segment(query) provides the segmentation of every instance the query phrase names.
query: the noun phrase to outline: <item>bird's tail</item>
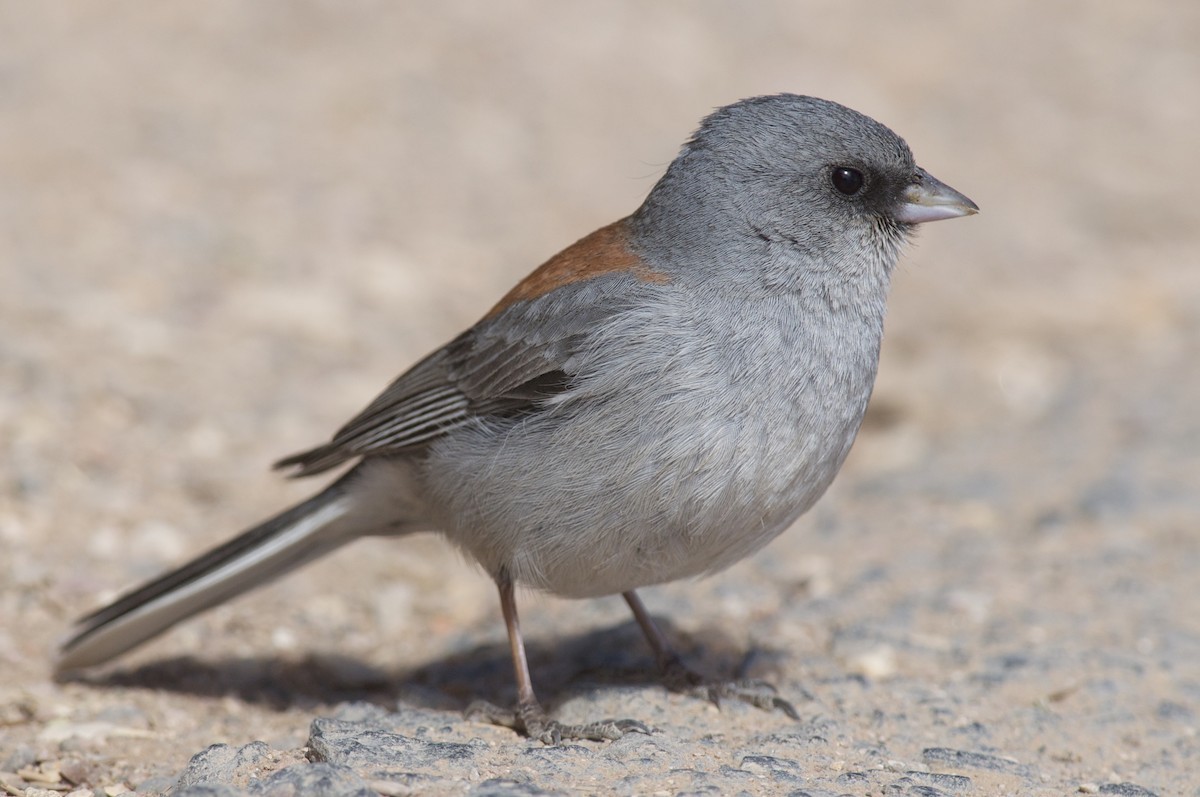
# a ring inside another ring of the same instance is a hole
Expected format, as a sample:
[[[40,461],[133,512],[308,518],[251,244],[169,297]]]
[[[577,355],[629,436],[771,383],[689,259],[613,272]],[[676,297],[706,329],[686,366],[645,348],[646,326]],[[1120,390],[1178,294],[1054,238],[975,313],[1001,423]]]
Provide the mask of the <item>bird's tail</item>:
[[[319,494],[287,510],[178,568],[136,589],[77,621],[73,635],[63,646],[55,667],[58,674],[103,663],[150,639],[180,621],[266,583],[362,535],[347,484],[357,473],[352,471]]]

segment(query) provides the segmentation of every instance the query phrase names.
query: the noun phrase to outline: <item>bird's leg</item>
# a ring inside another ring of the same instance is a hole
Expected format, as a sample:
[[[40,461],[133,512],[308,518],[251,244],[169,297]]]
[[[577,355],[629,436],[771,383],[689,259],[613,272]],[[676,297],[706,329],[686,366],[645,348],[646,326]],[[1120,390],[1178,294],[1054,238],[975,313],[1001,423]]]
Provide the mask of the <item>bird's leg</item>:
[[[564,740],[588,739],[598,741],[615,740],[630,732],[649,733],[649,729],[639,721],[627,719],[609,719],[578,725],[566,725],[550,718],[540,705],[534,692],[517,611],[514,586],[510,578],[502,574],[497,580],[502,610],[510,643],[510,648],[518,690],[518,703],[515,711],[508,711],[478,700],[466,709],[468,717],[479,718],[517,730],[546,744],[557,744]]]
[[[705,698],[719,706],[722,698],[735,699],[768,710],[778,709],[794,720],[800,718],[792,703],[778,696],[775,686],[765,681],[754,679],[739,679],[731,681],[713,683],[688,667],[674,650],[669,641],[655,622],[636,593],[632,590],[622,594],[651,647],[667,687],[672,691],[691,694]]]

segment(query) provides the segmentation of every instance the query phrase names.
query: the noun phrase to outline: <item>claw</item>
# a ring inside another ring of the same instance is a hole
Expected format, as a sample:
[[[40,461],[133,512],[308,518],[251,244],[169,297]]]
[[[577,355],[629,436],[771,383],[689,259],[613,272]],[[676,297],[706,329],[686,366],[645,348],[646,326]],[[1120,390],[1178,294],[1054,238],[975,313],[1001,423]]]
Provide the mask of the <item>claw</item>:
[[[772,702],[774,708],[781,711],[792,720],[796,721],[800,721],[800,716],[793,704],[781,697],[775,697]]]
[[[638,733],[648,735],[652,734],[652,729],[644,723],[640,721],[632,719],[623,719],[615,721],[615,724],[622,733]]]

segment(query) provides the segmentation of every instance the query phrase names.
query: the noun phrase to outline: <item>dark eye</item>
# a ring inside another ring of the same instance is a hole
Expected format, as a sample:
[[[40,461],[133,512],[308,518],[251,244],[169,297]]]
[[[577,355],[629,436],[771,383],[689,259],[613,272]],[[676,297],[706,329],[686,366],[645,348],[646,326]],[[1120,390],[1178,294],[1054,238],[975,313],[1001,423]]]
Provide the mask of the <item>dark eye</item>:
[[[856,194],[862,187],[864,183],[864,175],[859,171],[851,167],[834,167],[831,176],[832,185],[842,194],[849,196]]]

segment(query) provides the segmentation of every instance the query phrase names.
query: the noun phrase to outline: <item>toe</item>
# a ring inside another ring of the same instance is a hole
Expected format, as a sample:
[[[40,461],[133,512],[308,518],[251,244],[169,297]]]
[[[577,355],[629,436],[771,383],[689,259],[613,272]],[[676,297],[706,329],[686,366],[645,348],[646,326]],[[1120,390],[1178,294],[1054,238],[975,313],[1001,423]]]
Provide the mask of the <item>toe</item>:
[[[464,712],[465,718],[472,721],[479,721],[514,729],[518,729],[521,724],[521,720],[516,711],[504,708],[483,700],[476,700],[467,706]]]

